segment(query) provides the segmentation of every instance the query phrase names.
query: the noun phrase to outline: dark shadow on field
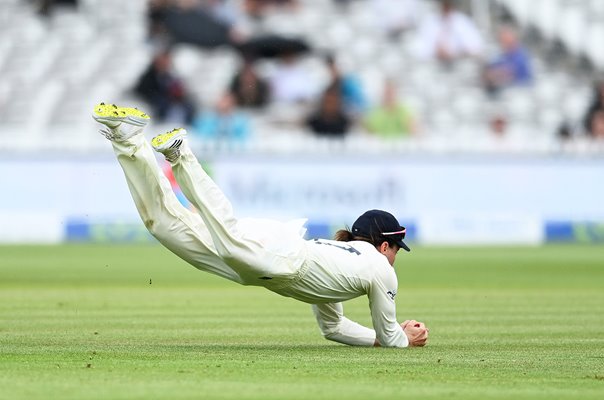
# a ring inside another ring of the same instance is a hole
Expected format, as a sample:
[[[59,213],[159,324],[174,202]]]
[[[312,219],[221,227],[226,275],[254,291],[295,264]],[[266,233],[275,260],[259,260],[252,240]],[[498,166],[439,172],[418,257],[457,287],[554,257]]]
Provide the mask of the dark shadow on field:
[[[187,344],[165,345],[161,345],[162,348],[171,349],[179,351],[187,350],[192,351],[204,351],[208,350],[219,351],[266,351],[285,350],[318,351],[322,351],[327,348],[354,349],[362,349],[362,347],[353,347],[328,343],[324,345],[306,345],[300,344],[296,345],[282,344],[265,344],[257,345],[235,344],[213,344]]]
[[[272,344],[268,343],[264,344],[252,345],[238,343],[230,344],[224,344],[208,343],[206,344],[172,344],[159,345],[162,351],[181,353],[201,353],[222,354],[226,353],[239,354],[262,353],[268,353],[289,354],[294,353],[317,354],[323,354],[327,352],[341,351],[346,353],[355,352],[376,351],[401,350],[399,349],[394,349],[366,347],[356,347],[327,343],[323,345],[305,344],[288,344],[278,343]]]

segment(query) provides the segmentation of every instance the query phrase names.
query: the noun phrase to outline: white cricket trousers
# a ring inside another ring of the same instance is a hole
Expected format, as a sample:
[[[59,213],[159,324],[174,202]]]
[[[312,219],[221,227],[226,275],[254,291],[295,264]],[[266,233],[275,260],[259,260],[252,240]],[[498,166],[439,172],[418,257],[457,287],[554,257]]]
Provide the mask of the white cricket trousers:
[[[186,209],[177,199],[167,179],[157,164],[154,151],[143,135],[138,135],[124,142],[112,142],[115,153],[125,175],[130,192],[143,222],[152,235],[168,249],[198,269],[209,272],[241,284],[272,287],[286,286],[300,277],[304,258],[303,251],[295,252],[266,248],[261,239],[248,229],[243,229],[234,217],[232,207],[229,201],[202,168],[185,142],[181,148],[181,156],[172,166],[174,176],[187,198],[198,210],[199,214]],[[300,245],[294,248],[304,249],[303,239],[299,237]],[[280,238],[271,238],[276,242]]]

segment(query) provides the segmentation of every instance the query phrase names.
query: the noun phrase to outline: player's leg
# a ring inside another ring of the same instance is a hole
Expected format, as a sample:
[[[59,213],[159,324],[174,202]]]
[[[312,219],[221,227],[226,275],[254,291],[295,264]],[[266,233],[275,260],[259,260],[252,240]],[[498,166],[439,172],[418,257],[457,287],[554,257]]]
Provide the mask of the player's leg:
[[[273,279],[277,276],[285,277],[295,272],[294,262],[272,251],[267,250],[258,240],[254,240],[240,231],[230,202],[223,193],[203,169],[185,141],[186,130],[182,129],[176,129],[154,138],[151,142],[154,148],[165,155],[167,160],[171,163],[174,176],[188,199],[198,210],[210,232],[216,251],[235,269],[243,276],[249,274],[249,279],[256,279],[263,274],[270,275]]]
[[[150,141],[154,149],[164,155],[167,161],[171,164],[174,176],[188,200],[199,210],[208,208],[212,209],[213,214],[218,218],[219,229],[234,233],[237,229],[237,221],[234,216],[232,205],[223,193],[203,169],[185,142],[186,130],[182,128],[177,128],[155,137]],[[197,188],[203,188],[203,193],[198,193]]]
[[[154,237],[172,252],[199,269],[207,271],[240,283],[242,279],[218,257],[212,243],[212,238],[199,215],[193,213],[182,206],[175,196],[167,179],[158,166],[152,149],[142,133],[149,118],[138,110],[100,104],[95,110],[93,118],[107,127],[100,132],[111,141],[114,151],[126,177],[127,183],[139,214],[145,225]]]

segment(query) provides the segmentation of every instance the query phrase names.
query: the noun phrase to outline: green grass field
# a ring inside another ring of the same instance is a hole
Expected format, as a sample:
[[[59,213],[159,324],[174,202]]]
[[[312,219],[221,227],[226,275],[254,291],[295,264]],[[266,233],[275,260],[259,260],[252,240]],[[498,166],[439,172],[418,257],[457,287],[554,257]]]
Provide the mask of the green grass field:
[[[604,247],[574,246],[550,246],[539,248],[415,248],[411,254],[401,254],[398,261],[399,293],[397,297],[399,320],[410,318],[425,321],[432,331],[429,345],[421,349],[352,348],[322,340],[309,306],[258,288],[239,286],[193,269],[159,246],[111,246],[74,245],[52,247],[0,246],[0,399],[182,399],[403,399],[407,398],[504,399],[604,399]],[[365,297],[346,303],[347,316],[362,323],[371,324]]]

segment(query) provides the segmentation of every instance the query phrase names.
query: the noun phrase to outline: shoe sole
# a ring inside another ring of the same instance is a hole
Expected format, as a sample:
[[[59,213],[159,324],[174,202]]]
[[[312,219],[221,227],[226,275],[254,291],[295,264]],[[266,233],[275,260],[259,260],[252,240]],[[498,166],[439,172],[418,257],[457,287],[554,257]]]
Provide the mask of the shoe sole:
[[[136,108],[124,107],[120,107],[114,104],[109,104],[101,103],[94,107],[94,113],[93,118],[98,122],[105,124],[118,126],[121,123],[125,123],[136,126],[145,126],[151,118],[147,114]]]
[[[151,140],[151,144],[156,151],[162,151],[171,148],[179,147],[182,142],[181,138],[182,138],[187,134],[185,129],[181,128],[177,128],[167,132],[159,135],[155,137]]]

